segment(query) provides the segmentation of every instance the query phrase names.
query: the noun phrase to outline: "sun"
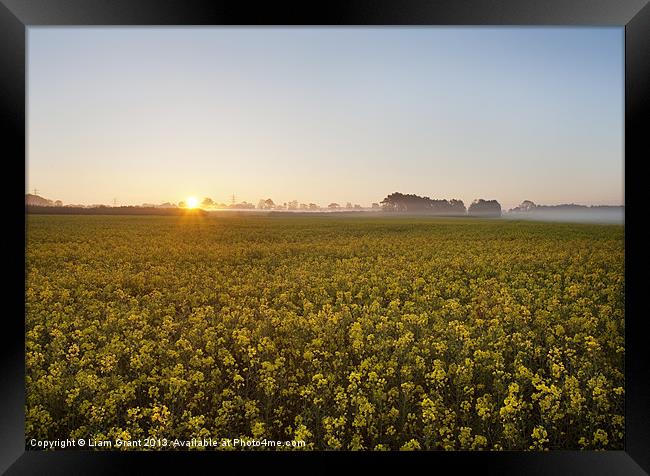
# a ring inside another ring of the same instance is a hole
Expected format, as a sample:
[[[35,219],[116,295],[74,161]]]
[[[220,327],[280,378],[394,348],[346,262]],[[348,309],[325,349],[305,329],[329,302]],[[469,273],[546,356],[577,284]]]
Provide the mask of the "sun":
[[[199,201],[197,197],[191,196],[186,199],[186,204],[187,208],[193,209],[198,207],[199,203]]]

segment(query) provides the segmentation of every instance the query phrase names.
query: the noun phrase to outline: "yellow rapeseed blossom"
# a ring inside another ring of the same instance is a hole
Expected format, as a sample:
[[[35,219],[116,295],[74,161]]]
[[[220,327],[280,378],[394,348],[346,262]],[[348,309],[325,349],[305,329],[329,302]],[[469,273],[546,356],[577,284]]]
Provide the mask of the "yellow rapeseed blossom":
[[[625,311],[624,230],[623,226],[432,218],[376,217],[183,217],[27,216],[25,347],[26,431],[27,438],[166,439],[231,438],[305,441],[305,450],[479,450],[622,449],[625,431],[624,406]]]

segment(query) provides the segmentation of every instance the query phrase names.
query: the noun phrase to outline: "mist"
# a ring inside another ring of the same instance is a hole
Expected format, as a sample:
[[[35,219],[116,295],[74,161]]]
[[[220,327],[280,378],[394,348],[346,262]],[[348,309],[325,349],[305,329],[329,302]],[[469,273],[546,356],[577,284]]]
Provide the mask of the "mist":
[[[586,207],[582,210],[536,210],[525,212],[504,212],[502,217],[506,219],[517,220],[583,223],[606,224],[624,224],[625,216],[625,209],[622,205],[621,207]]]

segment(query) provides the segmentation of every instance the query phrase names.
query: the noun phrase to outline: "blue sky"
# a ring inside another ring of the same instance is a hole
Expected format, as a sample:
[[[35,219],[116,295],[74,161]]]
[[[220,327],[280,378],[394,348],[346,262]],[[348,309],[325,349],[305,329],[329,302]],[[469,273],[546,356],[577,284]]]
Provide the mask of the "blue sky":
[[[497,199],[508,208],[526,199],[541,203],[623,204],[624,32],[622,28],[56,28],[29,27],[28,34],[28,127],[27,190],[38,189],[41,195],[69,203],[111,203],[114,197],[122,204],[177,202],[192,194],[227,202],[232,193],[250,202],[269,197],[280,203],[294,199],[326,205],[332,201],[370,204],[395,191],[463,200],[468,204],[475,198]]]

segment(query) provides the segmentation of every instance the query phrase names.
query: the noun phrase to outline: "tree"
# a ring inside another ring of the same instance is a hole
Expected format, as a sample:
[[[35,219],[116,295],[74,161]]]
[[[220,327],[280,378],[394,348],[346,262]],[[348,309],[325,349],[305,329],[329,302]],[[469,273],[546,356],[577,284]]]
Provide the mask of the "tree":
[[[319,209],[318,205],[313,203],[309,203],[308,207],[310,211],[317,211]]]
[[[299,205],[297,200],[293,200],[289,202],[288,202],[287,206],[289,210],[297,210]]]
[[[495,200],[490,200],[478,199],[473,201],[468,210],[468,214],[471,216],[492,217],[500,217],[502,212],[500,204]]]
[[[426,213],[441,215],[464,215],[466,211],[464,204],[461,200],[454,199],[450,200],[442,199],[432,199],[428,197],[423,197],[413,194],[404,194],[396,192],[383,199],[381,203],[384,211],[393,212]]]
[[[449,203],[453,211],[464,215],[466,212],[466,208],[462,200],[452,199],[451,199]]]
[[[519,212],[527,212],[532,210],[536,208],[537,206],[535,203],[529,200],[524,200],[520,205],[510,210],[510,211]]]
[[[339,209],[340,207],[341,206],[337,203],[333,203],[335,202],[331,203],[328,206],[329,209]]]
[[[272,199],[268,198],[266,199],[261,199],[259,200],[257,208],[260,209],[269,210],[275,208],[275,204]]]
[[[373,202],[371,206],[372,209],[380,209],[380,207],[379,203]]]
[[[402,194],[398,192],[396,192],[389,195],[380,202],[384,211],[391,212],[403,212],[408,211],[407,204],[409,200],[407,195]]]
[[[215,207],[216,203],[211,198],[207,197],[206,197],[202,200],[201,205],[201,207],[204,208],[211,208]]]
[[[230,205],[226,207],[224,204],[224,208],[239,209],[254,209],[255,205],[254,204],[243,201],[243,202]]]
[[[346,207],[344,208],[348,209],[352,209],[353,207],[352,203],[351,202],[347,202],[346,205]]]

